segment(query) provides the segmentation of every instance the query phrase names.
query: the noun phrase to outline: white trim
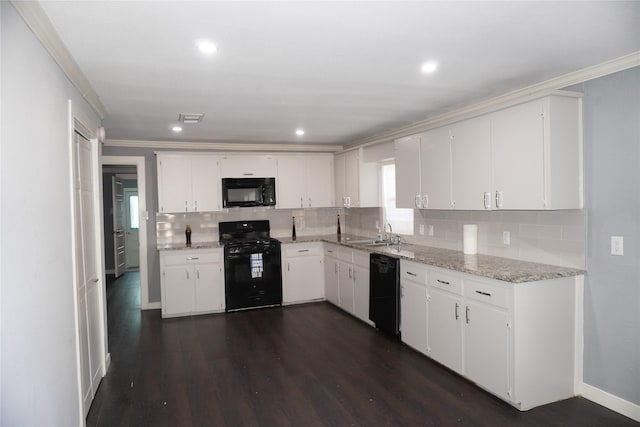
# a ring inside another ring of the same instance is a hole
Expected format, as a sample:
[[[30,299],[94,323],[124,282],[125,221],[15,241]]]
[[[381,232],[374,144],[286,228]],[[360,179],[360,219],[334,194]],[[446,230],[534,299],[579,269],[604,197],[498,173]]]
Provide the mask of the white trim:
[[[103,119],[109,114],[106,108],[101,102],[99,97],[54,28],[38,1],[18,1],[12,0],[11,3],[18,13],[22,18],[72,83],[101,119]],[[93,132],[95,139],[97,129]]]
[[[101,160],[100,171],[104,165],[132,165],[136,166],[137,172],[137,181],[139,200],[139,207],[140,223],[139,234],[140,250],[139,259],[140,265],[139,269],[140,273],[141,310],[147,310],[152,308],[149,299],[148,274],[148,262],[147,251],[148,247],[147,236],[147,222],[148,214],[146,204],[147,196],[145,163],[145,157],[141,156],[102,156]]]
[[[117,147],[134,148],[171,149],[192,149],[212,151],[254,151],[263,152],[267,151],[286,152],[334,152],[342,150],[342,145],[329,145],[311,144],[307,145],[278,143],[253,143],[217,142],[199,142],[177,141],[155,141],[133,140],[115,140],[107,139],[104,143],[105,146]]]
[[[581,394],[582,390],[584,366],[584,275],[575,277],[575,315],[574,322],[575,326],[574,345],[574,394]]]
[[[640,65],[640,50],[622,57],[589,67],[529,86],[464,107],[451,112],[423,120],[409,125],[376,135],[358,140],[345,146],[345,149],[364,145],[370,145],[388,141],[422,132],[437,127],[476,116],[500,107],[549,94],[556,90],[635,67]]]
[[[146,310],[160,309],[162,308],[161,303],[162,302],[151,302],[147,304]]]
[[[640,422],[640,405],[631,402],[583,382],[582,387],[583,391],[582,395],[583,397],[634,420]]]

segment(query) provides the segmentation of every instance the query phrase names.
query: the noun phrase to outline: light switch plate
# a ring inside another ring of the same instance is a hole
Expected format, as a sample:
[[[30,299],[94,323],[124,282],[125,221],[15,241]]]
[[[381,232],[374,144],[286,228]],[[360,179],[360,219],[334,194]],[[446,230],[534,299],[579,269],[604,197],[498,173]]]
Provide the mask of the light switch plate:
[[[419,227],[419,233],[420,235],[424,235],[425,231],[424,224],[420,224]]]
[[[435,236],[434,235],[434,226],[432,225],[428,225],[427,230],[427,235],[431,237]]]
[[[623,256],[623,236],[611,236],[611,255],[622,256]]]

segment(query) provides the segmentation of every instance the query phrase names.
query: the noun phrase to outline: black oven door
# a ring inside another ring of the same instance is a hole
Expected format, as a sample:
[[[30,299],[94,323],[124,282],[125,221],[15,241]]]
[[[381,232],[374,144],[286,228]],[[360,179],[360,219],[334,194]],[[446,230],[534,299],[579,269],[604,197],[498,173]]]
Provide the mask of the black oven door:
[[[282,305],[281,257],[280,244],[262,245],[247,245],[239,246],[225,245],[225,284],[226,306],[227,311],[258,307]]]

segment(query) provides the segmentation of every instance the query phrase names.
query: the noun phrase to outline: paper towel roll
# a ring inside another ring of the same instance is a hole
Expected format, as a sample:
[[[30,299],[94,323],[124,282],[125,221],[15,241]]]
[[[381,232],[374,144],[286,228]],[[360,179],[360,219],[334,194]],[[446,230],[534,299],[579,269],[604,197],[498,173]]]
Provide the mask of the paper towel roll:
[[[477,224],[464,224],[463,227],[463,250],[464,254],[471,255],[477,254],[477,246],[478,228]]]

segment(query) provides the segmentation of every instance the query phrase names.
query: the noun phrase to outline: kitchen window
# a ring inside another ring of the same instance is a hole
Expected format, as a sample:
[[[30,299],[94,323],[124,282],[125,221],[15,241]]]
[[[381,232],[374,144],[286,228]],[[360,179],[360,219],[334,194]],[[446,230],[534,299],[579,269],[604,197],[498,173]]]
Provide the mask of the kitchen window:
[[[395,166],[394,162],[385,162],[381,164],[380,176],[381,178],[381,205],[383,208],[381,214],[381,224],[383,225],[387,223],[391,224],[394,234],[398,234],[413,235],[414,226],[413,209],[396,208]]]

